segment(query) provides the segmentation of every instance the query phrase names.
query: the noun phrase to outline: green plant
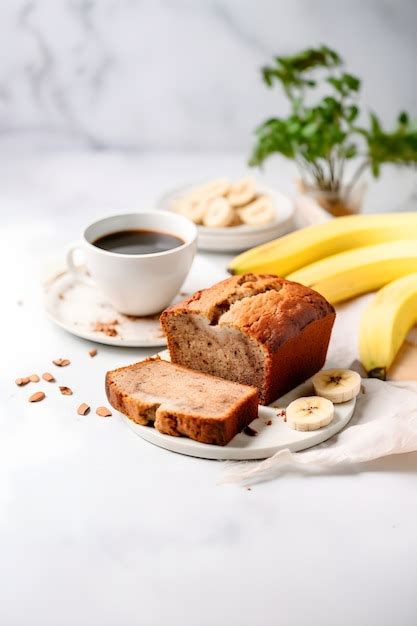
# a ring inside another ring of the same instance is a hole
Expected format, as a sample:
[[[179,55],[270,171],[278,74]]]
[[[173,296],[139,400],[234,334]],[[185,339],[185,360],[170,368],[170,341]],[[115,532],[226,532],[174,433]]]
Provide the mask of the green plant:
[[[269,88],[280,82],[290,104],[290,114],[286,117],[275,117],[267,120],[256,129],[256,142],[249,163],[253,166],[260,166],[272,153],[279,153],[297,162],[304,185],[313,185],[323,191],[339,192],[344,181],[346,161],[358,157],[359,163],[352,177],[346,184],[348,192],[369,166],[375,178],[379,176],[381,165],[386,163],[417,164],[417,120],[411,121],[406,113],[401,113],[392,132],[385,131],[375,113],[371,113],[369,128],[357,125],[359,110],[357,99],[361,84],[360,78],[344,71],[343,62],[338,53],[325,46],[307,49],[293,56],[275,57],[273,65],[262,68],[263,80]],[[311,103],[315,88],[325,93],[321,98]]]

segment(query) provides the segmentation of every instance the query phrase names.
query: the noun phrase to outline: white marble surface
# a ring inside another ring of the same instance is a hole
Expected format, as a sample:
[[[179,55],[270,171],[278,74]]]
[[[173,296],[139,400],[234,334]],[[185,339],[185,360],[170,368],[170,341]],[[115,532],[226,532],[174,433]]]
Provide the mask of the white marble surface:
[[[3,0],[0,4],[0,135],[29,133],[39,144],[45,134],[59,146],[74,141],[84,145],[160,149],[250,149],[253,129],[266,117],[285,112],[287,104],[279,90],[270,91],[261,83],[259,69],[277,54],[288,54],[323,42],[338,49],[346,60],[349,70],[363,77],[362,107],[376,109],[389,124],[401,108],[416,113],[417,96],[413,79],[417,47],[415,33],[417,6],[414,0],[351,0],[347,2],[295,0],[144,0]]]
[[[77,416],[75,408],[83,400],[94,406],[105,403],[103,372],[151,353],[147,351],[100,346],[94,360],[87,355],[90,345],[54,327],[42,313],[40,279],[46,263],[75,239],[84,224],[100,213],[152,204],[155,197],[173,184],[226,171],[240,173],[243,154],[188,155],[57,152],[12,153],[4,147],[0,155],[0,189],[2,298],[0,312],[2,366],[0,376],[0,620],[1,626],[204,626],[303,625],[340,626],[415,626],[417,615],[415,584],[417,574],[416,493],[417,453],[392,457],[332,474],[308,475],[286,473],[278,480],[253,486],[251,490],[217,484],[222,475],[222,464],[184,457],[161,450],[137,438],[118,417]],[[411,174],[401,174],[401,194],[396,174],[370,189],[368,209],[416,206],[408,193],[415,183]],[[329,362],[351,361],[355,354],[356,321],[346,306],[340,313]],[[225,275],[226,256],[206,253],[199,256],[185,287],[190,290],[214,282]],[[75,391],[72,397],[61,396],[55,386],[45,383],[17,389],[13,381],[18,376],[49,370]],[[289,189],[288,171],[277,166],[266,171],[265,178]],[[32,406],[25,399],[37,386],[46,390],[47,399]],[[71,358],[71,366],[59,370],[50,363],[56,357]]]

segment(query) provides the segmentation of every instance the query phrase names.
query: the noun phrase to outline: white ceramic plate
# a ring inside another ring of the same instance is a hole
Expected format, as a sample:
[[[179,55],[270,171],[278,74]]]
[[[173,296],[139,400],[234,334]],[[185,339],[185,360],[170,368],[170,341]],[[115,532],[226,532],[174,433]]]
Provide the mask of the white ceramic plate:
[[[241,225],[227,228],[210,228],[198,225],[198,248],[203,250],[212,251],[235,252],[256,246],[288,233],[293,228],[294,207],[290,199],[279,191],[259,184],[258,192],[268,195],[273,199],[276,215],[275,220],[269,224],[258,226]],[[186,185],[172,191],[160,198],[157,204],[157,208],[170,211],[174,201],[182,196],[195,185]]]
[[[129,317],[119,313],[108,303],[104,301],[100,291],[92,286],[85,285],[77,281],[67,272],[61,272],[45,284],[45,308],[50,319],[59,326],[72,334],[94,342],[110,345],[129,347],[137,347],[166,346],[166,340],[159,322],[159,315],[144,317]],[[107,323],[111,321],[118,321],[112,326],[117,334],[110,337],[103,332],[93,330],[97,322]],[[178,298],[183,298],[186,294]]]
[[[153,426],[142,426],[137,424],[124,415],[120,414],[127,425],[142,438],[155,445],[174,452],[201,458],[221,460],[251,460],[268,458],[281,449],[288,449],[295,452],[306,449],[321,443],[332,437],[347,425],[353,414],[356,403],[355,399],[342,404],[335,405],[335,415],[333,421],[327,426],[316,431],[304,432],[296,431],[287,426],[279,412],[293,400],[300,397],[314,395],[312,383],[308,381],[282,397],[279,401],[268,407],[259,406],[259,417],[249,425],[257,432],[257,436],[250,436],[242,432],[235,436],[227,446],[219,446],[201,443],[184,437],[175,437],[159,433]],[[162,358],[169,358],[167,351],[160,354]],[[272,425],[266,424],[272,420]]]

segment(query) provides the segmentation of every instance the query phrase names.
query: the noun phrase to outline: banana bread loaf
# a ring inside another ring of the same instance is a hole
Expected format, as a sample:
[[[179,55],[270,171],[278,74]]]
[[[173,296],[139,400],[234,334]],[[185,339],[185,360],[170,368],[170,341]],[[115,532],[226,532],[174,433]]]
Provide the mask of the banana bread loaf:
[[[183,435],[204,443],[226,445],[233,437],[258,416],[258,396],[256,388],[231,382],[184,368],[158,358],[154,358],[108,372],[106,376],[106,394],[111,405],[137,423],[144,425],[154,421],[155,428],[165,434],[177,436]]]
[[[259,275],[247,274],[227,279],[209,288],[198,292],[184,301],[170,307],[161,314],[161,323],[167,337],[171,360],[175,363],[230,380],[258,387],[261,404],[270,403],[321,369],[324,363],[335,315],[334,309],[321,295],[307,287],[270,275]]]

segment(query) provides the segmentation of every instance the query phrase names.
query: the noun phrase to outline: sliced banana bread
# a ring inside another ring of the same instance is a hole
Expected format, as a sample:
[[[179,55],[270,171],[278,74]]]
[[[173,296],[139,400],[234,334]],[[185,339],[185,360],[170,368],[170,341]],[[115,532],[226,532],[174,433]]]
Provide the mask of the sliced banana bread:
[[[106,373],[106,394],[111,405],[137,423],[144,425],[152,422],[160,432],[170,435],[179,436],[183,435],[204,443],[226,445],[233,437],[258,416],[258,394],[256,388],[234,383],[185,368],[157,358],[153,358]]]
[[[198,292],[184,301],[174,305],[162,313],[161,322],[167,337],[170,355],[173,362],[210,374],[241,383],[258,387],[261,404],[268,404],[321,369],[324,363],[335,315],[334,309],[320,294],[302,285],[271,275],[259,275],[247,274],[227,279],[209,288]]]

